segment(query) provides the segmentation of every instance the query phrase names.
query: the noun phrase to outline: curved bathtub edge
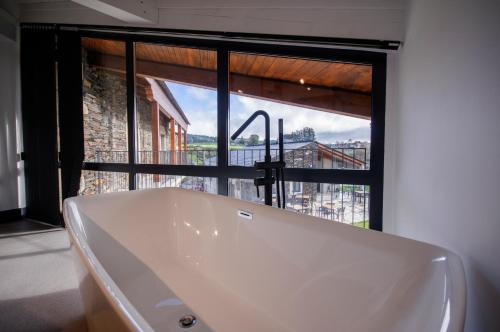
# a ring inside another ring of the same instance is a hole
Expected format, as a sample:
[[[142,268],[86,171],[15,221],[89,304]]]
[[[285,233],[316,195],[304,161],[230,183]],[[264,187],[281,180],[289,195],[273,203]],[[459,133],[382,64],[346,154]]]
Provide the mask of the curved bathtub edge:
[[[87,244],[83,227],[81,220],[74,220],[79,218],[78,210],[74,201],[80,198],[67,198],[63,204],[63,216],[69,233],[72,244],[76,247],[79,257],[83,262],[86,268],[99,288],[102,294],[113,309],[116,314],[120,316],[125,324],[131,331],[150,332],[154,331],[152,328],[128,300],[111,278]]]
[[[464,265],[461,257],[452,251],[444,249],[448,251],[448,257],[451,261],[449,265],[454,271],[451,271],[451,275],[455,278],[451,279],[454,297],[450,299],[454,302],[451,303],[450,316],[453,317],[460,316],[449,320],[455,323],[443,331],[464,331],[466,314],[467,298],[467,284]]]

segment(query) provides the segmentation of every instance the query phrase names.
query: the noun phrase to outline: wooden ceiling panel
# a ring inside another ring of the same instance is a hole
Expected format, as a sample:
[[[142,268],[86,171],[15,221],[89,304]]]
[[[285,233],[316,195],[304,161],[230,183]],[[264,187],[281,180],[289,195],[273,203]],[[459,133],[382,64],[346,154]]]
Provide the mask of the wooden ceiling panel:
[[[366,93],[371,93],[371,77],[372,73],[371,66],[318,60],[301,59],[293,58],[235,53],[231,53],[230,69],[232,73],[257,77],[275,79],[290,82],[299,83],[302,78],[307,86],[308,85],[351,90]]]
[[[231,73],[242,75],[279,80],[296,83],[303,79],[306,85],[349,90],[370,93],[372,88],[371,80],[372,74],[371,66],[364,65],[315,60],[240,53],[231,53],[230,64]],[[155,44],[136,43],[136,58],[142,60],[210,70],[216,71],[216,51]],[[125,43],[120,41],[84,38],[83,45],[87,49],[101,53],[120,56],[125,55]]]
[[[136,43],[136,58],[139,60],[144,60],[154,62],[171,64],[175,65],[192,67],[216,71],[216,51],[172,46],[141,43]]]
[[[118,41],[112,40],[97,39],[91,38],[82,38],[82,44],[84,48],[92,50],[101,53],[113,55],[118,56],[125,56],[125,42]]]

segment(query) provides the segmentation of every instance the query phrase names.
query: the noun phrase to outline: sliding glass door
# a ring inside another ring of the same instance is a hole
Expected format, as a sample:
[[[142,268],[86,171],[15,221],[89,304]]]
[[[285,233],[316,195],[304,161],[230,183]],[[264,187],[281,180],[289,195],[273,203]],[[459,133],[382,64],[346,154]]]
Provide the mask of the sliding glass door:
[[[209,40],[95,33],[88,35],[82,32],[81,36],[84,145],[84,162],[79,191],[82,195],[117,191],[165,187],[177,187],[225,195],[261,203],[252,180],[258,173],[253,166],[255,162],[263,160],[263,123],[257,121],[246,129],[234,142],[228,138],[255,110],[264,109],[271,116],[271,152],[273,160],[278,158],[277,133],[278,119],[284,119],[285,185],[287,209],[337,222],[381,230],[385,80],[385,54],[320,48]]]
[[[232,52],[230,56],[230,132],[234,132],[253,112],[260,109],[268,111],[271,121],[271,155],[274,162],[279,159],[278,134],[278,119],[284,119],[284,159],[286,167],[312,172],[316,169],[365,171],[370,169],[370,155],[372,108],[372,66],[368,64],[359,64],[285,56]],[[364,184],[356,185],[306,182],[302,181],[286,181],[285,186],[286,209],[331,220],[369,227],[369,186]],[[240,137],[230,143],[228,163],[232,166],[252,167],[256,161],[264,161],[264,126],[256,120]],[[229,179],[229,195],[241,199],[263,203],[263,197],[258,197],[252,179]],[[276,186],[273,190],[273,205],[277,205]]]

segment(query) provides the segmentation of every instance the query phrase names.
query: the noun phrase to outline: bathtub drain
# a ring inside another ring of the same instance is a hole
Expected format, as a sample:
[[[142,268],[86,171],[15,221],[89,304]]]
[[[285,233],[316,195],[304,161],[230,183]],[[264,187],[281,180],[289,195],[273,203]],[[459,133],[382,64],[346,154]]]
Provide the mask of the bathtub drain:
[[[196,317],[193,315],[185,315],[179,319],[179,326],[182,328],[189,328],[195,325],[196,323]]]

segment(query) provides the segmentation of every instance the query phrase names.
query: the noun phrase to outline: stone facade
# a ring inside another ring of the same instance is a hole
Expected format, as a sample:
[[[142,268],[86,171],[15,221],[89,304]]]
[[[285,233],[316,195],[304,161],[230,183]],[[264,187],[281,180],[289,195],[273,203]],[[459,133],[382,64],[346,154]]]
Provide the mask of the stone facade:
[[[124,163],[128,162],[128,147],[126,83],[124,75],[88,65],[84,60],[83,81],[83,107],[85,162],[107,162]],[[101,172],[82,172],[82,176],[80,194],[90,194],[128,189],[128,175],[119,173]],[[144,93],[138,93],[136,97],[137,102],[136,115],[138,125],[137,132],[138,144],[137,149],[147,159],[148,155],[152,149],[151,120],[151,104],[145,97]],[[162,113],[160,119],[160,136],[166,139],[168,138],[168,118]]]
[[[89,67],[84,71],[83,92],[83,108],[84,128],[85,160],[95,162],[127,162],[127,126],[126,89],[125,82],[116,75],[111,74],[101,69],[97,69]]]

